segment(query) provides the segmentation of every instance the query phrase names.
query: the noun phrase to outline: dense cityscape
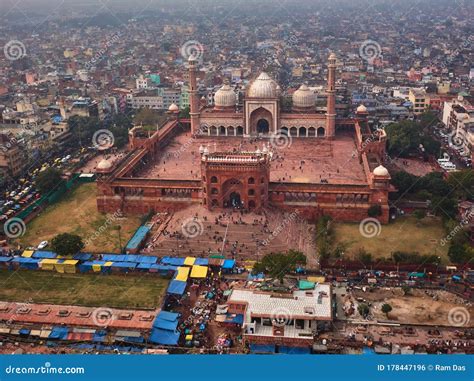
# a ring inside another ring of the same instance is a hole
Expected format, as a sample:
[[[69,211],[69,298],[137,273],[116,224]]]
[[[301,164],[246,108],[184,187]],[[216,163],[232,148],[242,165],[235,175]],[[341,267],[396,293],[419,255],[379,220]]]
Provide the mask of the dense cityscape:
[[[366,1],[290,1],[138,0],[132,5],[126,1],[8,0],[0,4],[0,354],[474,354],[474,65],[474,3],[468,0]]]

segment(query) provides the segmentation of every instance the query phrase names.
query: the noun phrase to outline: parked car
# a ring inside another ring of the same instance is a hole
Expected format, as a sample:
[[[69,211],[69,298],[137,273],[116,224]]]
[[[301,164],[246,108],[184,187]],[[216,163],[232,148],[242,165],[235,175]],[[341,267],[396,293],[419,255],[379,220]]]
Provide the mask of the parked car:
[[[38,249],[42,250],[43,249],[47,247],[49,243],[48,241],[43,241],[38,245]]]

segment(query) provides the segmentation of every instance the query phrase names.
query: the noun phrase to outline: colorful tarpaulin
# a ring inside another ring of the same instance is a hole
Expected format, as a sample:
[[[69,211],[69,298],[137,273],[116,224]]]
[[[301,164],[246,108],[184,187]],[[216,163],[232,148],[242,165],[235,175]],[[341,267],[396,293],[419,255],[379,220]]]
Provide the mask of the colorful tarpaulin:
[[[315,286],[315,283],[313,282],[308,281],[304,280],[300,280],[299,283],[299,289],[302,290],[313,290]]]
[[[195,258],[193,257],[186,257],[184,263],[184,265],[191,266],[193,266],[195,262]]]
[[[271,345],[255,344],[250,344],[250,349],[251,353],[274,353],[275,351],[275,345]]]
[[[309,276],[307,279],[308,281],[318,283],[324,283],[325,281],[325,277],[323,276]]]
[[[87,261],[91,259],[92,255],[93,254],[85,253],[78,253],[74,255],[73,254],[73,259],[76,260]]]
[[[180,266],[184,265],[185,258],[164,257],[163,257],[161,261],[163,265],[164,264],[169,265]]]
[[[77,265],[79,261],[77,260],[60,260],[62,261],[58,261],[58,263],[54,265],[55,270],[60,273],[75,273],[76,271],[76,265]]]
[[[35,251],[32,256],[33,258],[44,259],[49,259],[56,258],[57,256],[56,254],[50,251]]]
[[[187,283],[182,281],[176,280],[172,280],[169,285],[167,291],[170,295],[171,294],[183,295],[186,287]]]
[[[177,345],[179,340],[180,335],[180,331],[173,331],[158,329],[153,329],[150,335],[149,340],[151,342],[156,344],[165,345]]]
[[[209,262],[208,258],[196,258],[194,264],[195,265],[202,265],[206,266],[210,263]]]
[[[92,270],[95,272],[100,272],[101,270],[101,265],[99,264],[92,264]]]
[[[179,320],[179,314],[166,311],[161,311],[157,316],[153,324],[153,328],[149,338],[150,342],[163,345],[176,345],[178,342],[180,336],[180,332],[176,330]]]
[[[40,262],[40,267],[42,270],[53,271],[55,268],[55,264],[57,264],[59,260],[57,259],[42,259]]]
[[[196,265],[192,267],[191,274],[191,278],[205,278],[207,275],[208,267],[206,266],[200,266]]]
[[[175,280],[186,282],[189,276],[190,268],[188,267],[179,267],[177,271],[177,273],[175,277]]]
[[[235,265],[235,260],[230,259],[226,259],[225,261],[224,259],[224,262],[222,266],[223,269],[232,269]]]
[[[66,340],[69,332],[69,328],[67,327],[53,327],[53,328],[48,338],[51,339]]]
[[[32,257],[32,256],[34,252],[33,250],[24,250],[22,254],[22,257],[28,257],[26,258]]]
[[[126,251],[131,250],[135,250],[139,249],[148,234],[150,230],[150,228],[146,226],[140,226],[137,230],[134,235],[127,244],[126,247]]]

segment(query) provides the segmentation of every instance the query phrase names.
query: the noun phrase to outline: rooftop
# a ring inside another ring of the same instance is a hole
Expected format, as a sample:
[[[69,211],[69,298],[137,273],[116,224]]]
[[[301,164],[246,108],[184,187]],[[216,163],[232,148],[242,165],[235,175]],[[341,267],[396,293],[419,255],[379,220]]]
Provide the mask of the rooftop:
[[[282,314],[292,318],[306,318],[312,320],[328,320],[332,318],[331,307],[331,289],[329,284],[317,284],[314,290],[304,291],[294,291],[292,296],[286,297],[280,296],[273,294],[260,292],[253,290],[234,289],[228,301],[245,302],[248,304],[247,313],[253,316],[270,316],[273,314]]]
[[[356,155],[356,146],[354,137],[347,135],[341,135],[332,140],[309,138],[292,138],[287,146],[274,149],[271,163],[270,182],[305,183],[319,183],[325,179],[329,184],[360,185],[367,184],[366,174]],[[200,146],[208,147],[210,154],[226,152],[253,152],[263,149],[263,145],[269,143],[269,139],[252,140],[239,137],[205,137],[193,138],[190,133],[184,133],[175,137],[163,150],[160,156],[139,173],[138,177],[163,179],[168,180],[197,180],[201,179],[200,166],[201,156],[199,152]]]

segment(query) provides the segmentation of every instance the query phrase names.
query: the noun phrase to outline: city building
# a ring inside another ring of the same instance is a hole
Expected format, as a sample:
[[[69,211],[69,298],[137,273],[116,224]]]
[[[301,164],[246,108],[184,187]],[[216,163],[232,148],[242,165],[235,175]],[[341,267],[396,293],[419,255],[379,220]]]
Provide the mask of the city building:
[[[418,115],[424,113],[429,108],[430,102],[429,97],[424,89],[415,89],[411,88],[409,92],[409,100],[412,104],[413,114]]]
[[[472,155],[474,144],[474,107],[464,100],[462,96],[459,96],[458,99],[451,102],[445,102],[444,104],[442,120],[445,125],[451,132],[452,139],[451,144],[456,146],[460,150],[462,156],[470,157]]]
[[[26,165],[26,158],[23,149],[19,146],[18,142],[14,139],[5,134],[0,134],[0,174],[4,177],[14,177],[18,176]]]
[[[243,320],[242,328],[244,340],[249,344],[250,348],[265,346],[270,353],[288,350],[284,347],[295,348],[299,347],[309,349],[313,344],[314,338],[320,330],[326,329],[333,319],[332,312],[332,303],[331,286],[327,284],[317,284],[314,289],[294,291],[290,293],[274,293],[248,289],[234,289],[227,302],[229,314],[241,315]]]

